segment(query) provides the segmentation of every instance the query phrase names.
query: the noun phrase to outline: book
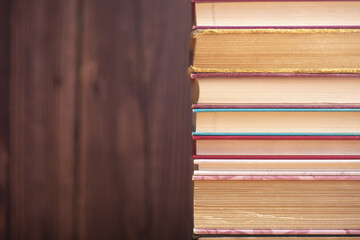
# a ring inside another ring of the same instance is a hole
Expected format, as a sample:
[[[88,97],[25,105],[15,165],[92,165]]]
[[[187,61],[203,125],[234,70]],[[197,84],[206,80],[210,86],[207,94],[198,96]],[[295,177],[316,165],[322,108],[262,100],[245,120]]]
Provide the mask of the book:
[[[200,29],[192,31],[193,45],[193,61],[190,71],[195,72],[242,72],[293,73],[360,73],[360,29]]]
[[[329,106],[324,108],[300,108],[296,106],[285,108],[278,108],[262,106],[251,108],[238,106],[237,108],[197,108],[192,110],[195,115],[196,131],[193,135],[239,135],[243,134],[252,135],[264,135],[268,134],[279,135],[301,135],[305,134],[312,135],[356,135],[360,134],[360,108],[338,108]]]
[[[222,159],[226,156],[230,156],[232,158],[237,158],[233,155],[256,156],[262,158],[269,155],[276,156],[283,156],[287,158],[290,156],[319,156],[326,155],[326,159],[330,156],[340,156],[340,160],[344,156],[360,156],[360,135],[355,136],[193,136],[193,140],[195,141],[195,157],[204,155],[209,156],[213,156],[212,158]]]
[[[360,26],[360,18],[359,14],[360,8],[360,1],[237,1],[209,0],[205,1],[197,0],[193,0],[195,13],[194,28],[215,27],[250,27],[254,28],[259,27],[314,27],[312,26],[323,27],[354,26]]]
[[[335,104],[353,104],[360,103],[360,74],[295,74],[273,73],[202,73],[198,74],[191,74],[192,82],[192,103],[211,105],[238,104],[298,104],[324,104],[328,105]]]
[[[303,159],[251,159],[241,158],[239,159],[194,159],[195,168],[194,175],[337,175],[340,173],[346,175],[360,175],[360,159]]]
[[[194,234],[225,234],[223,233],[242,234],[255,233],[262,230],[268,234],[295,234],[302,231],[306,234],[313,234],[317,231],[323,234],[360,234],[360,176],[343,176],[193,176],[194,184]]]
[[[332,235],[333,236],[319,236],[319,232],[323,235],[325,231],[307,230],[309,231],[290,231],[290,235],[298,235],[296,236],[288,236],[284,235],[279,237],[277,231],[275,231],[277,236],[259,236],[260,235],[268,235],[270,230],[266,230],[260,231],[254,230],[254,235],[258,236],[247,236],[246,235],[229,237],[229,233],[225,234],[215,237],[204,235],[200,236],[196,235],[194,239],[203,240],[276,240],[280,240],[278,239],[285,240],[360,240],[360,236],[346,235],[345,231],[338,231],[340,236]],[[247,233],[251,231],[244,231],[243,235],[244,234],[249,234]],[[224,230],[219,232],[225,232]],[[284,233],[281,230],[280,233]],[[273,233],[272,231],[272,235],[276,235]],[[315,234],[317,236],[311,236]],[[328,231],[331,232],[336,232],[334,231]]]

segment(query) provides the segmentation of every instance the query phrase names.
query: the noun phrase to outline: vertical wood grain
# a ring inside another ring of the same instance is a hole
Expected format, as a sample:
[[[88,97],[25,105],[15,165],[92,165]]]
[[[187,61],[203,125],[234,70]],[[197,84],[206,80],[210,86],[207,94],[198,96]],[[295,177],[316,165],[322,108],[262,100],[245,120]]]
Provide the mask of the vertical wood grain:
[[[0,74],[0,239],[6,239],[8,236],[8,232],[9,202],[9,152],[9,79],[10,73],[9,69],[10,65],[10,0],[0,1]]]
[[[73,220],[75,198],[74,193],[74,145],[75,93],[76,71],[76,39],[77,33],[76,0],[55,0],[51,1],[41,0],[20,0],[12,1],[11,24],[11,70],[10,93],[10,146],[11,152],[10,175],[10,239],[71,239],[74,234],[74,225]]]
[[[130,0],[117,0],[99,1],[84,1],[84,16],[81,89],[81,118],[80,143],[81,186],[83,197],[83,204],[81,210],[81,239],[191,239],[191,213],[190,108],[189,81],[186,75],[186,69],[188,62],[188,44],[190,25],[190,2],[174,0],[156,0],[152,1]]]
[[[6,71],[2,71],[5,80],[1,82],[9,91],[1,89],[2,96],[0,120],[0,147],[6,146],[0,149],[0,164],[9,170],[1,170],[5,175],[0,177],[0,193],[6,193],[0,199],[0,230],[5,229],[5,235],[0,235],[0,239],[150,239],[191,239],[192,223],[191,171],[190,86],[186,73],[188,62],[188,48],[190,25],[190,2],[186,0],[102,0],[16,0],[11,2],[9,17],[10,31],[4,28],[0,31],[9,31],[10,47],[8,54],[10,61],[4,61],[6,54],[1,59],[10,76],[6,77]],[[0,49],[6,53],[6,40],[1,42]]]

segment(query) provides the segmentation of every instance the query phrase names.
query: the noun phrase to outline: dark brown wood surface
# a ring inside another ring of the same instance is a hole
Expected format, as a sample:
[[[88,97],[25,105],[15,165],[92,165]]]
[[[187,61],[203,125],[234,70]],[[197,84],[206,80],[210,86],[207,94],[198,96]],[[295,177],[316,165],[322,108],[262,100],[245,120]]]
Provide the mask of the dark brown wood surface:
[[[187,75],[191,7],[189,0],[51,0],[18,0],[1,3],[1,22],[0,61],[1,65],[0,146],[0,239],[191,239],[192,216],[190,84]]]
[[[10,0],[0,1],[0,239],[6,239],[8,236],[8,231],[9,201],[9,129],[9,93],[10,59],[10,9]]]

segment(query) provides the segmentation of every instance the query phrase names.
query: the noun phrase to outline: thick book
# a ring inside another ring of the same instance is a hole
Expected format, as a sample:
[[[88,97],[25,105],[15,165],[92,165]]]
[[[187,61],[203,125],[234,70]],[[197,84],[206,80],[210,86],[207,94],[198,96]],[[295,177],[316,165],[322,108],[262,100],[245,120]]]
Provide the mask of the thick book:
[[[267,27],[271,28],[282,27],[327,27],[360,26],[360,1],[296,1],[292,0],[284,1],[246,1],[212,0],[193,0],[194,13],[194,29],[202,28],[241,27]]]
[[[241,72],[246,73],[253,72],[282,73],[360,73],[360,28],[354,29],[200,29],[192,31],[193,62],[189,72]]]
[[[290,235],[301,234],[360,234],[360,176],[237,176],[194,176],[194,234],[286,234]]]
[[[239,106],[236,108],[222,107],[224,108],[194,108],[193,112],[195,116],[195,123],[196,125],[194,135],[239,135],[243,134],[250,135],[301,135],[305,134],[310,135],[356,135],[360,134],[360,108],[349,107],[343,108],[329,106],[309,108],[300,108],[296,106],[284,108],[276,108],[272,106],[267,107],[263,105],[249,109],[247,106]]]
[[[313,104],[353,104],[360,103],[360,74],[295,74],[273,73],[202,73],[198,74],[191,74],[192,88],[192,103],[203,104],[223,105],[230,104]]]
[[[360,135],[355,136],[192,136],[195,143],[195,154],[194,158],[207,158],[224,159],[226,158],[235,159],[239,156],[259,158],[263,158],[267,156],[275,156],[272,158],[288,158],[294,156],[298,158],[312,156],[316,156],[320,157],[326,155],[325,159],[331,159],[332,155],[335,159],[339,158],[343,158],[347,156],[351,159],[356,158],[360,155]]]

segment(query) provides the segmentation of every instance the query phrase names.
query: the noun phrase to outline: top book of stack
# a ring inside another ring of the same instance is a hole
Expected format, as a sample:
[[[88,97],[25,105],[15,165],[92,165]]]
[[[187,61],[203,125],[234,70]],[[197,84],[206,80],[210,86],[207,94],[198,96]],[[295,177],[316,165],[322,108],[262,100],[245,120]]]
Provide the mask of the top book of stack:
[[[314,1],[281,0],[275,1],[270,0],[254,1],[228,0],[193,0],[194,8],[194,29],[211,28],[350,28],[360,26],[360,16],[359,12],[360,6],[360,1],[349,0],[341,1],[322,0]]]

